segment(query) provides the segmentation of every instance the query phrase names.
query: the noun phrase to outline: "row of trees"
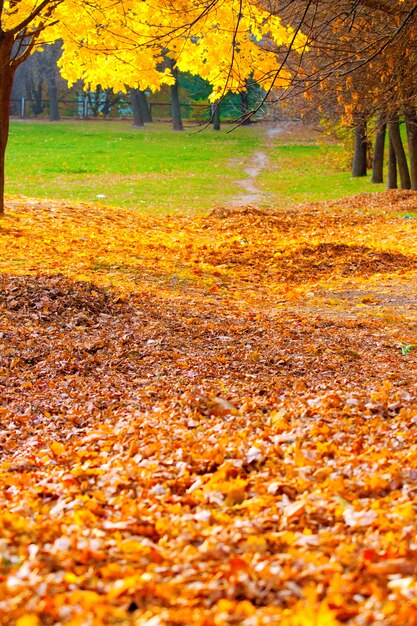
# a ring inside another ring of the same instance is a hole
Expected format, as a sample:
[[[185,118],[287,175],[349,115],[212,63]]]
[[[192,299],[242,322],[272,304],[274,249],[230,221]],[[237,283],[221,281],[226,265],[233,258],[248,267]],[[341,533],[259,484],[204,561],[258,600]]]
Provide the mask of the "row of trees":
[[[140,92],[147,88],[154,92],[166,83],[175,93],[179,71],[197,74],[211,86],[210,98],[215,110],[227,92],[244,92],[250,84],[262,85],[268,95],[282,91],[278,97],[296,97],[303,93],[323,116],[355,127],[354,175],[364,173],[368,143],[367,129],[371,120],[378,119],[373,179],[381,177],[381,148],[387,127],[389,132],[389,185],[394,187],[397,171],[402,186],[417,188],[417,148],[416,95],[413,77],[416,67],[416,33],[417,5],[413,0],[300,0],[156,0],[114,0],[111,4],[100,0],[0,0],[0,199],[4,189],[4,157],[8,134],[10,98],[15,70],[41,45],[62,39],[63,53],[58,62],[62,76],[72,84],[81,79],[92,88],[112,88],[116,91],[129,90],[140,114]],[[407,164],[399,130],[400,119],[407,122],[410,160]]]
[[[302,27],[308,38],[310,52],[302,58],[291,56],[289,60],[295,76],[287,97],[302,92],[321,116],[338,124],[351,127],[354,131],[354,153],[352,163],[352,176],[366,176],[368,165],[372,167],[372,182],[383,182],[384,148],[387,138],[388,150],[387,188],[417,189],[417,84],[415,80],[417,65],[417,4],[410,0],[340,0],[336,3],[329,0],[310,2],[294,0],[274,3],[274,8],[296,27]],[[408,160],[404,148],[400,124],[405,124],[408,147]],[[371,158],[371,136],[373,141]]]
[[[257,85],[249,84],[246,89],[238,94],[227,94],[216,109],[207,102],[212,88],[208,83],[199,77],[173,70],[176,80],[174,85],[163,87],[161,91],[153,94],[138,88],[127,90],[127,93],[117,93],[112,89],[102,89],[100,85],[93,90],[85,89],[81,80],[70,89],[66,81],[60,77],[57,64],[63,50],[59,41],[31,55],[16,71],[13,84],[11,113],[20,117],[33,116],[48,116],[51,121],[58,121],[61,116],[68,117],[133,117],[133,127],[139,128],[152,121],[152,117],[155,111],[155,117],[171,117],[174,130],[183,130],[183,117],[206,123],[213,117],[215,130],[220,128],[220,110],[222,119],[231,120],[244,116],[255,106],[264,93]],[[215,109],[218,115],[213,115]]]

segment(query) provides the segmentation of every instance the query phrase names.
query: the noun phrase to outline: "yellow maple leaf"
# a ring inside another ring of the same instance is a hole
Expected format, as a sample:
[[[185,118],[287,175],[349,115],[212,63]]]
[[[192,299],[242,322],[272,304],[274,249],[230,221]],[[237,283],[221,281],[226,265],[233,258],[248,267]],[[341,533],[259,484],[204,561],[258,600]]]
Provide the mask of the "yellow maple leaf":
[[[16,622],[16,626],[39,626],[40,622],[38,616],[34,614],[29,614],[19,618]]]

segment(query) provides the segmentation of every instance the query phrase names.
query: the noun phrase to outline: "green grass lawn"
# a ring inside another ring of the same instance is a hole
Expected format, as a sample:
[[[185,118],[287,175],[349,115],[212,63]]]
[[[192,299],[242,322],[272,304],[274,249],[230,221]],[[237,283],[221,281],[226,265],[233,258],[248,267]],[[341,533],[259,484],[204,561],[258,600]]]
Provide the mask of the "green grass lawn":
[[[342,147],[336,144],[314,143],[301,145],[293,144],[287,144],[278,137],[269,154],[271,164],[269,168],[261,172],[258,181],[259,187],[267,193],[272,193],[276,203],[280,205],[292,203],[321,201],[335,199],[364,192],[368,193],[385,190],[385,184],[370,184],[370,176],[359,178],[352,178],[346,164],[346,155]]]
[[[215,133],[210,129],[201,133],[172,131],[168,125],[150,125],[142,130],[134,130],[127,122],[62,122],[55,124],[44,122],[13,122],[11,127],[6,170],[6,193],[100,202],[105,204],[137,208],[155,213],[178,212],[205,212],[235,194],[235,171],[228,166],[231,157],[237,153],[247,157],[260,142],[261,134],[254,128],[249,133],[240,131],[232,134]]]
[[[270,159],[267,168],[260,173],[256,183],[264,195],[261,204],[272,206],[276,204],[332,198],[364,191],[375,191],[383,187],[370,185],[369,179],[351,179],[348,171],[340,171],[340,147],[336,145],[322,146],[313,141],[305,145],[288,144],[288,138],[277,136],[272,143],[265,135],[265,128],[260,125],[238,128],[229,134],[227,125],[218,133],[209,128],[199,133],[196,128],[176,133],[166,124],[151,124],[142,130],[135,130],[126,122],[62,122],[58,123],[13,121],[11,127],[6,170],[6,193],[38,197],[100,202],[108,205],[131,207],[147,213],[206,213],[216,206],[229,204],[242,193],[238,181],[247,177],[245,171],[253,151],[263,150]]]

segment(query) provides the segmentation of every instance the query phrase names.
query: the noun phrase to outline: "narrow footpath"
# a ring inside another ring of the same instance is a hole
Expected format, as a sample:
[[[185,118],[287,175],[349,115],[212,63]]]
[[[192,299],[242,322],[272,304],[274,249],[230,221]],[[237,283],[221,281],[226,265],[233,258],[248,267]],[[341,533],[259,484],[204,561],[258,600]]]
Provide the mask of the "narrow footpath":
[[[269,167],[270,161],[267,151],[273,146],[275,136],[285,131],[289,123],[285,122],[265,130],[265,150],[257,150],[250,156],[243,170],[247,176],[246,178],[237,180],[236,183],[241,193],[232,199],[230,203],[233,206],[246,206],[248,205],[259,206],[265,203],[270,195],[262,191],[257,184],[257,179],[261,171]]]

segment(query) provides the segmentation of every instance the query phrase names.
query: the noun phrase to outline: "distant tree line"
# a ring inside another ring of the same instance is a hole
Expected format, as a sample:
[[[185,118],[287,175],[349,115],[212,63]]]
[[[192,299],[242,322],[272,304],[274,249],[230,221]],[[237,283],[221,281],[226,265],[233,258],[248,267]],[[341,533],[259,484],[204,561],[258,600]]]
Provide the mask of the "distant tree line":
[[[200,77],[180,72],[174,66],[171,69],[176,79],[174,85],[163,87],[160,92],[152,94],[149,90],[129,89],[124,93],[98,87],[93,90],[85,90],[82,81],[70,88],[60,74],[56,64],[61,54],[61,46],[58,41],[31,55],[16,70],[13,84],[11,114],[22,117],[42,116],[47,117],[52,121],[58,121],[63,117],[80,117],[107,118],[112,116],[132,118],[133,126],[138,129],[154,119],[171,118],[173,130],[183,130],[183,118],[190,118],[203,123],[212,122],[215,129],[219,129],[221,116],[224,120],[237,120],[241,118],[244,124],[252,122],[248,114],[256,105],[265,93],[256,83],[248,81],[247,88],[238,94],[229,94],[215,105],[209,104],[208,97],[212,87]],[[262,116],[265,107],[259,112]]]

